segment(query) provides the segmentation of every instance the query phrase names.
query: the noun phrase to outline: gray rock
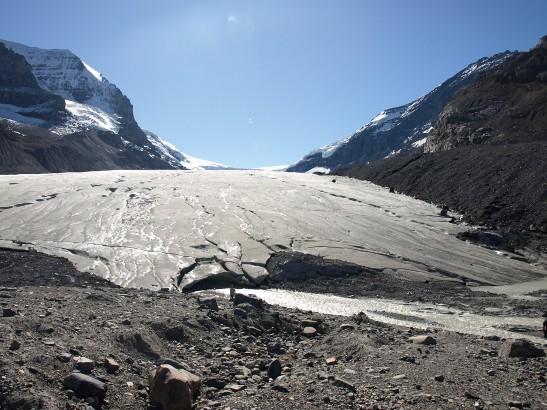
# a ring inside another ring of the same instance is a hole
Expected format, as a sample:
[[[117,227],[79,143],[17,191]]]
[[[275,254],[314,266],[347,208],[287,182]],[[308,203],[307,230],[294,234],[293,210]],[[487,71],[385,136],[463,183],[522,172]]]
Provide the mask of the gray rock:
[[[513,340],[509,339],[503,344],[500,349],[500,356],[505,357],[533,358],[545,356],[545,351],[542,349],[537,347],[532,343],[526,339],[517,339]]]
[[[3,313],[3,317],[14,317],[16,314],[17,316],[17,311],[15,309],[11,308],[7,307],[9,308],[4,308],[2,309]]]
[[[77,357],[79,358],[75,358],[75,367],[82,372],[86,373],[90,373],[94,368],[96,363],[92,360],[88,358],[84,357]]]
[[[236,293],[233,298],[233,302],[236,306],[240,304],[247,303],[253,306],[258,309],[263,309],[264,305],[264,302],[260,299],[253,295],[245,295],[241,293]]]
[[[305,327],[302,332],[305,337],[312,338],[316,336],[317,335],[317,331],[316,328],[312,327]]]
[[[108,357],[104,360],[104,366],[109,373],[114,373],[119,370],[120,366],[118,362],[112,358]]]
[[[16,340],[12,340],[11,345],[10,343],[9,350],[10,350],[14,351],[19,349],[21,347],[21,343],[20,342]]]
[[[216,311],[219,309],[216,297],[212,296],[205,296],[207,297],[202,297],[198,298],[198,302],[200,306]]]
[[[275,358],[277,359],[274,359],[269,363],[267,371],[268,375],[271,379],[275,379],[279,377],[281,375],[282,371],[282,365],[279,359]]]
[[[409,341],[415,344],[430,345],[434,345],[437,343],[435,339],[431,336],[427,335],[417,335],[419,336],[414,336],[409,338]]]
[[[333,381],[333,384],[336,386],[344,388],[349,390],[354,391],[356,390],[355,386],[348,381],[344,379],[339,377],[335,377]]]
[[[74,372],[65,377],[63,384],[65,388],[72,390],[77,397],[81,398],[94,397],[100,400],[104,399],[108,387],[102,382],[90,376],[78,372]]]

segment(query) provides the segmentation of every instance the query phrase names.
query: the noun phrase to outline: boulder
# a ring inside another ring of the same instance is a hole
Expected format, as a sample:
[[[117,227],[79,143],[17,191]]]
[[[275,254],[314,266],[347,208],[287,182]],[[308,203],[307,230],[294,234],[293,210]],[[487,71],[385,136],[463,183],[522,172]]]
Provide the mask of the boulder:
[[[436,338],[435,340],[432,336],[426,335],[417,335],[419,336],[414,336],[409,338],[409,341],[415,344],[430,345],[435,345],[436,343]]]
[[[532,343],[526,339],[518,339],[512,340],[508,340],[501,346],[499,354],[504,357],[510,357],[529,358],[544,357],[546,352],[542,349],[537,347]]]
[[[160,405],[163,410],[191,410],[193,405],[193,401],[198,394],[201,384],[201,378],[187,371],[180,369],[178,370],[169,365],[163,364],[152,370],[149,376],[150,394],[150,400],[154,403]]]
[[[65,377],[63,384],[66,389],[72,390],[77,397],[82,398],[93,397],[102,400],[105,398],[107,388],[104,383],[90,376],[78,372],[74,372]]]

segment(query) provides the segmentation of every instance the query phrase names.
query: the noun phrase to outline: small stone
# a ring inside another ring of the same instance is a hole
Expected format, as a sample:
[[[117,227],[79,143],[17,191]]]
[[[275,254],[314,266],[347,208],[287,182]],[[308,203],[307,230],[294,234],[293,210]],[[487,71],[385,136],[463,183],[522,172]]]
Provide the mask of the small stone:
[[[129,325],[127,326],[131,325],[131,323],[130,319],[127,319],[127,318],[121,321],[123,322],[120,322],[124,325]]]
[[[391,379],[396,380],[402,380],[407,379],[407,376],[404,374],[398,374],[400,375],[396,375]]]
[[[17,350],[21,347],[21,343],[19,341],[15,340],[13,340],[10,345],[8,349],[13,351]]]
[[[225,386],[225,389],[231,390],[233,392],[238,392],[245,389],[246,387],[245,385],[237,384],[233,383],[235,384],[229,384]]]
[[[301,321],[301,326],[304,327],[311,327],[318,328],[320,324],[320,321],[315,319],[305,319]]]
[[[336,377],[335,377],[333,381],[333,384],[339,387],[340,387],[353,391],[355,391],[355,386],[348,381],[342,378]]]
[[[112,358],[108,357],[107,357],[104,362],[104,366],[107,370],[110,373],[114,373],[119,370],[120,366],[118,362]]]
[[[92,360],[88,358],[84,357],[79,357],[75,359],[75,366],[76,368],[84,373],[89,373],[93,370],[95,366],[95,362]]]
[[[436,343],[436,338],[435,340],[432,336],[426,335],[417,335],[419,336],[414,336],[409,338],[409,341],[415,344],[430,345],[435,345]]]
[[[303,334],[305,337],[312,338],[316,336],[317,334],[317,332],[316,328],[312,327],[305,327],[303,330]]]
[[[47,346],[55,346],[55,342],[53,340],[47,339],[45,340],[43,340],[43,344],[45,344]]]
[[[282,380],[282,378],[278,378],[274,383],[272,387],[273,390],[278,391],[283,393],[287,393],[289,392],[289,388],[288,387]]]
[[[487,371],[487,374],[490,376],[495,376],[496,374],[496,370],[492,369],[491,369]]]
[[[239,293],[235,293],[234,297],[233,298],[233,302],[236,306],[240,304],[247,303],[253,306],[258,309],[262,310],[264,306],[263,307],[264,302],[260,299],[253,295],[246,295]]]
[[[349,323],[343,323],[342,325],[341,323],[340,329],[345,330],[354,330],[355,328],[355,326],[353,324]]]
[[[207,309],[216,311],[219,309],[217,301],[217,298],[213,296],[204,296],[206,297],[202,297],[198,298],[198,304],[202,307],[207,308]]]
[[[62,353],[57,355],[57,359],[62,362],[65,363],[69,362],[72,358],[72,355],[68,353]]]
[[[440,382],[444,382],[445,378],[443,375],[437,375],[434,377],[435,381]]]
[[[246,318],[248,314],[247,313],[244,309],[237,307],[235,308],[234,309],[234,315],[244,318]]]
[[[281,375],[282,371],[282,365],[279,359],[276,358],[269,363],[267,371],[268,375],[268,377],[275,380],[275,379]]]
[[[511,408],[516,408],[521,409],[525,407],[525,403],[518,401],[517,401],[512,400],[508,402],[508,406]]]
[[[327,357],[325,361],[327,365],[333,365],[337,363],[337,361],[336,357],[332,356],[334,357]]]
[[[17,315],[17,311],[15,309],[7,307],[8,308],[3,308],[3,317],[13,317]]]

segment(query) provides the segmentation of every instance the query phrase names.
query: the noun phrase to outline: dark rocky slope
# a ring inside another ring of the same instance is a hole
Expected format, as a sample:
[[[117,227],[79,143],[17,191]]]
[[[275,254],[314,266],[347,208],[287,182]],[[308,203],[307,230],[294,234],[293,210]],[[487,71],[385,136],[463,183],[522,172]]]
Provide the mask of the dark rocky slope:
[[[475,224],[482,224],[512,232],[527,231],[531,240],[544,245],[547,228],[547,54],[546,42],[543,38],[539,45],[528,52],[520,53],[514,58],[499,66],[497,70],[480,78],[476,83],[458,93],[444,109],[425,144],[425,153],[396,157],[341,171],[340,174],[369,180],[419,198],[441,204],[464,213],[467,220]]]

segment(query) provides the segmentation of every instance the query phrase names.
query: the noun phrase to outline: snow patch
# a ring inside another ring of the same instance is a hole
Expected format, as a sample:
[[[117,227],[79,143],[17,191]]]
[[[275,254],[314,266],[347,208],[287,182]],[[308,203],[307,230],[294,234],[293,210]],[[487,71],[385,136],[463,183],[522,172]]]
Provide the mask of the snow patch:
[[[180,151],[172,144],[164,140],[150,131],[144,130],[146,136],[149,142],[155,147],[161,158],[175,167],[179,167],[181,166],[187,169],[198,170],[212,170],[231,169],[228,166],[218,163],[194,157]]]
[[[103,81],[103,77],[102,76],[99,72],[82,60],[82,62],[84,66],[97,80],[102,81]]]
[[[25,115],[33,111],[28,109],[8,104],[0,104],[0,118],[11,120],[16,122],[36,126],[42,126],[46,124],[46,121],[33,117]]]
[[[272,171],[277,171],[282,172],[280,171],[284,171],[291,165],[276,165],[274,166],[268,166],[255,168],[253,168],[257,170]]]
[[[425,137],[421,139],[416,141],[411,144],[413,147],[417,148],[425,144],[427,137]]]
[[[66,110],[73,116],[61,127],[52,128],[52,132],[62,135],[89,128],[96,128],[101,129],[115,133],[119,131],[120,126],[119,121],[120,117],[106,112],[99,108],[69,100],[65,100],[65,104]]]
[[[330,169],[329,168],[321,167],[315,167],[311,169],[305,172],[308,173],[321,173],[328,174],[330,173]]]

